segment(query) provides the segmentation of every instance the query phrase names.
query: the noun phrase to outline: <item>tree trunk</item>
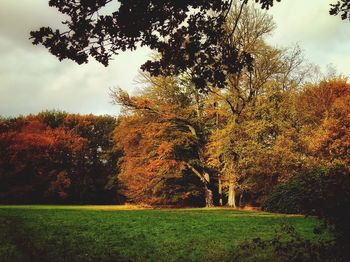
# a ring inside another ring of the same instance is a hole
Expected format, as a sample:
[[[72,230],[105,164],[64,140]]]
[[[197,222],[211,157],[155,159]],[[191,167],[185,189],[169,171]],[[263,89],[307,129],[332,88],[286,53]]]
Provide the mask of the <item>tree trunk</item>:
[[[222,192],[222,183],[221,178],[219,175],[218,182],[218,187],[219,201],[219,205],[221,206],[223,205]]]
[[[205,197],[206,207],[213,207],[213,194],[211,189],[209,189],[208,185],[205,185],[204,190],[205,188]]]
[[[238,205],[241,209],[243,206],[243,197],[244,191],[242,191],[239,198],[239,203]]]
[[[236,208],[235,193],[235,185],[233,180],[232,179],[229,183],[228,201],[227,205],[230,207]]]
[[[206,207],[213,207],[213,193],[211,189],[209,188],[210,184],[210,177],[208,173],[206,173],[202,174],[191,165],[187,163],[186,164],[193,172],[195,174],[199,177],[200,180],[203,184],[205,193],[205,197]]]

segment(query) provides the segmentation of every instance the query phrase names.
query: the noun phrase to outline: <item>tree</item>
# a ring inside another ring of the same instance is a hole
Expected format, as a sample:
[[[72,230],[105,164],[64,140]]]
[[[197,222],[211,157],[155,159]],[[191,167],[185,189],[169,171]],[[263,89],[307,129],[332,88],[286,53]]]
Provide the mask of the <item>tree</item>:
[[[235,206],[235,191],[238,186],[239,178],[243,173],[240,164],[240,158],[247,162],[248,153],[245,146],[247,140],[252,139],[258,140],[258,134],[248,135],[243,135],[247,120],[253,120],[248,117],[260,117],[253,111],[259,97],[263,98],[258,102],[265,103],[272,99],[269,106],[273,109],[281,93],[299,85],[305,74],[305,68],[298,68],[302,63],[300,50],[296,48],[288,52],[270,47],[263,40],[264,36],[270,33],[274,26],[269,16],[252,7],[243,9],[237,2],[229,15],[225,31],[230,37],[230,44],[239,45],[241,49],[253,54],[255,66],[253,72],[247,69],[226,76],[229,82],[223,89],[209,83],[206,86],[207,93],[202,93],[191,84],[193,80],[191,70],[177,77],[167,78],[149,76],[144,74],[150,84],[150,88],[145,90],[141,96],[130,98],[126,93],[118,92],[114,95],[119,103],[132,110],[133,122],[137,120],[139,139],[144,142],[147,136],[139,131],[144,127],[145,132],[151,123],[155,123],[153,119],[162,120],[162,124],[171,124],[172,128],[182,130],[177,135],[191,133],[192,139],[196,139],[200,143],[192,143],[193,150],[192,159],[179,159],[205,182],[203,187],[208,188],[211,183],[206,177],[212,177],[216,179],[216,174],[221,173],[219,180],[219,195],[222,191],[221,185],[228,186],[229,206]],[[133,149],[133,153],[144,159],[144,154],[149,155],[142,150],[148,147],[143,145],[141,150]],[[279,138],[278,143],[282,146],[288,139]],[[188,164],[196,158],[197,166]],[[139,160],[139,165],[149,165],[143,160]],[[251,151],[251,157],[260,150]],[[241,18],[238,23],[235,23],[237,15]],[[230,35],[233,27],[236,28],[234,34]],[[156,151],[157,150],[148,148],[146,152]],[[262,122],[266,124],[265,114]],[[142,128],[141,121],[146,121]],[[134,126],[134,122],[128,126]],[[159,122],[157,128],[161,128]],[[134,133],[131,137],[137,137]],[[262,105],[259,109],[264,110]],[[161,140],[161,136],[156,139]],[[212,194],[208,191],[208,196]]]
[[[294,94],[295,100],[292,106],[297,123],[296,128],[298,135],[294,140],[299,140],[300,148],[296,148],[295,153],[302,156],[303,161],[299,170],[295,169],[296,173],[281,184],[277,185],[266,199],[264,206],[265,210],[278,212],[299,213],[318,216],[336,235],[334,251],[341,255],[343,260],[349,256],[349,250],[350,228],[348,223],[350,215],[349,209],[343,207],[349,206],[350,198],[349,190],[350,186],[350,88],[347,78],[334,76],[324,79],[317,84],[309,84]]]
[[[246,133],[247,124],[253,125],[257,128],[268,130],[267,125],[264,129],[261,124],[273,124],[266,121],[269,116],[259,116],[258,111],[254,112],[254,107],[260,106],[260,110],[264,110],[264,105],[259,105],[262,101],[270,105],[273,112],[274,96],[279,97],[283,91],[287,91],[299,85],[302,81],[308,69],[304,66],[300,49],[296,48],[288,50],[283,50],[270,47],[265,43],[264,38],[271,33],[274,27],[271,17],[257,9],[250,7],[242,8],[236,4],[233,8],[233,12],[228,17],[226,32],[231,32],[234,26],[236,31],[230,37],[230,42],[233,46],[238,45],[243,50],[250,53],[254,59],[253,70],[244,69],[239,72],[226,75],[229,83],[222,89],[209,86],[210,93],[216,96],[216,101],[222,109],[221,123],[211,137],[208,150],[213,166],[220,170],[222,180],[226,182],[228,189],[228,205],[236,208],[236,191],[240,186],[241,177],[244,172],[240,163],[246,161],[247,148],[254,149],[256,155],[259,147],[265,148],[255,137],[262,134],[253,133],[259,129],[250,128],[251,134]],[[232,22],[238,14],[241,19],[236,23]],[[265,123],[259,123],[254,117],[264,119]],[[272,138],[278,134],[271,134]],[[247,145],[254,140],[255,144],[251,143]]]
[[[2,201],[10,203],[39,203],[46,202],[51,198],[65,200],[69,195],[69,191],[71,184],[72,158],[82,150],[85,141],[81,138],[70,131],[65,130],[61,128],[51,129],[34,117],[31,116],[24,119],[18,119],[19,127],[9,125],[0,134],[1,156],[0,165]]]
[[[350,86],[345,78],[336,78],[322,81],[319,85],[308,87],[301,95],[300,102],[309,102],[302,107],[300,104],[299,108],[304,111],[303,118],[305,125],[305,132],[309,133],[305,135],[305,141],[310,155],[312,155],[328,167],[335,167],[339,165],[350,168],[350,112],[349,108],[350,94]]]
[[[2,201],[17,203],[31,202],[50,203],[64,202],[69,203],[113,203],[118,202],[118,192],[116,164],[120,156],[120,152],[114,149],[114,142],[112,138],[112,134],[116,126],[116,119],[110,116],[74,115],[56,111],[47,111],[34,115],[9,119],[0,119],[0,144],[2,149],[0,153],[0,173]]]
[[[140,96],[132,97],[118,89],[112,94],[116,101],[128,110],[129,114],[122,119],[119,127],[116,132],[116,140],[121,146],[124,152],[124,162],[120,178],[127,186],[126,193],[131,200],[142,201],[155,204],[163,199],[155,198],[156,190],[163,181],[186,175],[197,177],[205,194],[206,206],[213,206],[213,187],[212,174],[208,168],[204,156],[204,146],[206,141],[208,120],[205,111],[204,94],[199,93],[185,76],[181,78],[165,78],[161,77],[155,78],[144,75],[149,85]],[[192,192],[184,192],[189,196]]]
[[[115,118],[111,116],[80,115],[70,114],[65,117],[62,126],[78,135],[86,140],[86,146],[80,155],[76,159],[76,167],[74,179],[74,194],[79,202],[92,203],[102,203],[115,202],[117,194],[116,163],[118,160],[120,152],[114,149],[114,142],[112,136],[117,124]],[[109,184],[110,189],[105,188]]]
[[[131,1],[121,0],[117,2],[110,0],[101,0],[95,1],[83,0],[79,1],[57,0],[50,0],[49,5],[57,8],[60,12],[69,18],[62,23],[66,26],[66,31],[55,30],[49,27],[44,27],[30,33],[34,44],[42,44],[54,55],[61,60],[68,58],[80,64],[87,63],[89,55],[106,66],[112,57],[122,51],[135,49],[140,46],[146,46],[162,55],[155,61],[148,60],[141,68],[156,76],[163,75],[167,76],[182,73],[190,68],[194,70],[193,78],[198,88],[205,89],[208,82],[221,87],[225,86],[227,72],[232,73],[238,72],[246,67],[251,68],[253,60],[249,53],[242,50],[239,45],[229,44],[227,36],[224,32],[225,23],[227,16],[235,2],[239,2],[242,9],[250,0],[202,0],[180,1],[135,0]],[[332,6],[330,13],[335,15],[342,13],[343,20],[347,17],[350,6],[348,0],[343,0]],[[268,9],[281,0],[254,0],[264,9]],[[110,6],[112,13],[106,12]],[[232,35],[236,28],[232,27]],[[235,19],[240,20],[240,14]]]
[[[136,114],[131,116],[123,117],[119,127],[116,131],[116,140],[123,152],[121,171],[119,177],[119,181],[125,186],[124,193],[127,197],[129,201],[136,203],[159,204],[178,204],[186,200],[193,192],[185,192],[189,187],[185,185],[180,191],[170,196],[169,191],[172,187],[176,187],[176,182],[181,180],[186,167],[176,154],[184,153],[190,146],[186,148],[184,143],[189,142],[190,138],[188,138],[176,131],[176,127],[170,123],[163,120],[155,121],[153,116],[141,116]]]

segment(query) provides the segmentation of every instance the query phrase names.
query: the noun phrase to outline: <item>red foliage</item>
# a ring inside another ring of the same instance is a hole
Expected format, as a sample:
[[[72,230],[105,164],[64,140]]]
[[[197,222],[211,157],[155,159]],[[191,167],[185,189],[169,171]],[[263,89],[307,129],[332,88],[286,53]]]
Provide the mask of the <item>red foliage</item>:
[[[0,145],[2,149],[0,160],[0,169],[3,176],[10,176],[13,184],[9,186],[11,190],[16,190],[25,195],[29,191],[33,190],[33,187],[27,188],[22,184],[44,184],[48,182],[51,176],[57,176],[57,181],[62,180],[62,171],[71,160],[72,155],[78,153],[84,146],[85,140],[70,131],[59,128],[52,129],[35,117],[27,117],[19,129],[10,129],[5,132],[0,133]],[[56,188],[53,183],[48,193],[54,193]],[[62,197],[66,197],[62,190],[58,189],[58,194]],[[69,188],[70,183],[64,182],[64,189]]]

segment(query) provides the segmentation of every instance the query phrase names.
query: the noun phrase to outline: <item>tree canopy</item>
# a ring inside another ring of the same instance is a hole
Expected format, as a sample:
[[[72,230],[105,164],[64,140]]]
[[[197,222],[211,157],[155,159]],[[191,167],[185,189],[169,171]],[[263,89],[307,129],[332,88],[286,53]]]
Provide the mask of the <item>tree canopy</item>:
[[[135,0],[131,1],[123,0],[116,1],[108,0],[82,0],[78,1],[60,0],[50,0],[49,5],[56,8],[63,14],[67,16],[66,20],[62,22],[65,26],[65,31],[42,26],[39,30],[30,32],[34,44],[42,44],[54,55],[61,60],[70,59],[80,64],[87,63],[90,56],[106,66],[115,54],[127,50],[134,50],[141,46],[146,46],[160,54],[156,60],[148,60],[142,65],[142,69],[149,72],[153,76],[162,76],[176,75],[190,69],[192,71],[193,81],[199,89],[205,89],[208,83],[223,88],[227,82],[227,74],[237,73],[244,68],[252,70],[253,58],[249,52],[242,50],[239,44],[231,44],[230,37],[238,28],[234,26],[226,33],[225,22],[229,13],[233,6],[239,5],[239,11],[235,19],[237,24],[245,5],[255,1],[243,0],[197,0],[183,1]],[[340,12],[343,19],[348,16],[349,0],[342,0],[332,6],[330,13],[337,16]],[[254,0],[264,9],[268,9],[281,0]]]

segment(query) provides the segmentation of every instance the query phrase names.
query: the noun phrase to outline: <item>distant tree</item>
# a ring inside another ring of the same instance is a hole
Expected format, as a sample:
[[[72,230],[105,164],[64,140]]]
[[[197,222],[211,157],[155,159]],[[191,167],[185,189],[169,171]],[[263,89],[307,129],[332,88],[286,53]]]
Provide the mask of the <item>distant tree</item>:
[[[117,125],[117,119],[111,116],[80,115],[76,114],[68,114],[64,119],[62,127],[71,131],[86,140],[86,146],[82,152],[75,158],[76,166],[74,178],[75,180],[72,187],[77,201],[89,203],[100,203],[113,202],[118,195],[117,190],[117,181],[116,177],[117,173],[116,166],[120,153],[114,149],[113,132]]]
[[[120,152],[115,150],[112,135],[117,124],[116,118],[110,116],[74,115],[56,111],[44,111],[37,115],[33,115],[0,120],[0,144],[1,148],[0,159],[1,202],[23,203],[28,202],[55,203],[59,202],[72,203],[114,203],[119,201],[117,178],[118,172],[116,164],[120,156]]]
[[[62,127],[65,120],[65,118],[68,114],[68,113],[61,111],[51,110],[47,110],[39,113],[37,116],[43,123],[52,128]]]
[[[48,202],[53,199],[59,199],[63,200],[69,197],[69,191],[71,184],[72,158],[82,150],[85,141],[81,138],[70,131],[65,130],[61,128],[51,129],[34,117],[18,120],[22,123],[20,128],[14,129],[10,128],[0,133],[0,148],[1,146],[0,158],[1,202],[26,203],[34,202],[39,203]]]

